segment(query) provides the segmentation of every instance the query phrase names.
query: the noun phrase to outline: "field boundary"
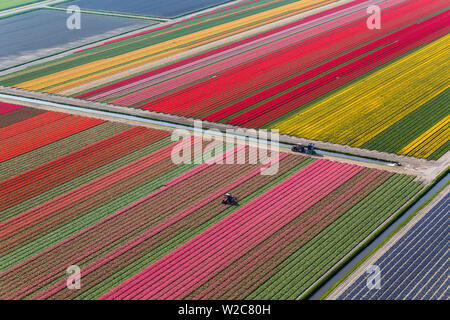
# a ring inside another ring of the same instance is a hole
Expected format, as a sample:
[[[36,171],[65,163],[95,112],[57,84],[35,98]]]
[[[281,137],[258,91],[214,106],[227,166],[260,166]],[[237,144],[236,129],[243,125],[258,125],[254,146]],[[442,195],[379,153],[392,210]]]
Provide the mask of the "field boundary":
[[[142,19],[143,20],[154,20],[162,22],[169,22],[172,21],[168,18],[163,18],[151,16],[147,16],[128,14],[119,13],[104,11],[89,10],[85,9],[81,9],[80,11],[81,13],[90,14],[102,15],[118,17],[123,18]],[[65,11],[68,9],[52,6],[47,6],[46,9],[48,9],[58,11]]]

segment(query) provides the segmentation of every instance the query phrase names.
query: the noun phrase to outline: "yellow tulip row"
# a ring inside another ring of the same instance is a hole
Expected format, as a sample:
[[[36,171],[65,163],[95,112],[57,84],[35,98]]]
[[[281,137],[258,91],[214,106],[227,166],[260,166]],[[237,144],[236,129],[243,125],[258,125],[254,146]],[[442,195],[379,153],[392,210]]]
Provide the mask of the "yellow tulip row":
[[[417,157],[421,157],[425,158],[429,157],[432,153],[438,149],[447,142],[450,135],[450,115],[449,115],[416,139],[406,146],[400,151],[400,154]]]
[[[450,36],[447,35],[388,66],[379,70],[325,99],[314,104],[308,108],[275,125],[283,134],[295,135],[316,140],[322,140],[359,147],[428,101],[442,92],[448,87],[449,75],[445,71],[450,65],[448,57]]]
[[[326,1],[322,0],[307,0],[305,1],[299,1],[237,20],[203,30],[174,39],[116,56],[111,58],[103,59],[65,70],[46,76],[35,79],[18,84],[17,87],[25,89],[38,91],[52,87],[51,89],[46,91],[55,93],[74,87],[127,70],[185,51],[190,43],[201,41],[213,37],[217,40],[219,35],[224,38],[234,34],[242,32],[250,28],[264,24],[266,20],[282,15],[296,14],[337,0]]]

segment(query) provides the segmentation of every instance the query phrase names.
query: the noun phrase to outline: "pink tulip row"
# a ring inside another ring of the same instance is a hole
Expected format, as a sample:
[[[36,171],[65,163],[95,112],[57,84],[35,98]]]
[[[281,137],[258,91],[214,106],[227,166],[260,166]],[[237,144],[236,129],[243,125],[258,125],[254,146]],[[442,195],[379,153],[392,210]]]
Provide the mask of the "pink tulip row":
[[[170,254],[104,296],[103,299],[174,299],[182,297],[238,258],[250,249],[269,236],[345,182],[363,169],[356,166],[332,162],[324,160],[318,160],[281,184],[275,187]],[[297,204],[300,196],[305,200],[301,205]]]
[[[12,104],[8,103],[0,102],[0,115],[5,114],[12,111],[22,108],[23,106]]]

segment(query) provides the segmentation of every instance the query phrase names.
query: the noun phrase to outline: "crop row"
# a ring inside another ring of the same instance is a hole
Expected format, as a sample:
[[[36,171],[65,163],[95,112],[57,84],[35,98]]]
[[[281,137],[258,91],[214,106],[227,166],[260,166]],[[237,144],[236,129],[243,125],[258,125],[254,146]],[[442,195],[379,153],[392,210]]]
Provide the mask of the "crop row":
[[[446,131],[439,130],[448,125],[444,121],[427,119],[427,127],[411,115],[445,90],[445,79],[439,76],[445,66],[445,44],[449,11],[445,9],[445,1],[416,0],[412,1],[390,0],[377,2],[383,11],[383,29],[367,31],[365,2],[356,1],[319,12],[304,19],[158,68],[115,82],[114,71],[110,70],[112,77],[108,85],[102,86],[96,82],[94,90],[86,90],[79,98],[103,101],[126,107],[132,107],[254,128],[264,127],[280,129],[284,133],[312,139],[384,151],[394,152],[411,156],[435,159],[446,152]],[[414,60],[418,53],[434,52],[435,56],[429,64]],[[410,69],[404,81],[394,81],[395,70],[403,66]],[[380,97],[361,101],[368,89],[360,88],[371,81],[371,93]],[[406,127],[406,134],[397,134],[402,122]],[[430,88],[425,86],[429,78],[435,79]],[[441,121],[440,127],[431,127]],[[366,112],[360,112],[363,105]]]
[[[207,114],[222,109],[237,99],[241,99],[247,95],[263,90],[289,78],[304,70],[333,58],[376,38],[381,35],[386,34],[391,27],[386,25],[385,29],[370,33],[366,32],[367,28],[365,24],[365,9],[350,15],[350,19],[345,16],[335,20],[304,31],[297,35],[288,38],[292,44],[273,53],[268,54],[218,74],[214,77],[150,102],[138,105],[139,108],[171,113],[193,117],[198,117],[203,114]],[[403,21],[399,21],[395,19],[390,19],[395,27],[401,26]],[[223,88],[220,92],[211,89],[218,87]],[[336,43],[331,48],[329,43]]]
[[[253,128],[279,128],[282,133],[305,138],[435,160],[448,151],[447,108],[439,108],[439,117],[433,112],[426,112],[432,101],[446,106],[447,90],[445,73],[449,11],[445,0],[377,0],[372,3],[381,7],[384,27],[367,32],[367,1],[358,0],[306,13],[304,18],[257,34],[251,32],[247,38],[232,37],[237,34],[335,1],[302,1],[284,0],[276,3],[264,0],[230,8],[127,37],[4,77],[4,83],[31,90],[40,90],[128,107],[137,108]],[[223,40],[220,46],[202,50],[196,48],[216,40]],[[180,58],[189,49],[197,49],[196,53]],[[8,156],[15,157],[18,151],[12,150]]]
[[[19,105],[9,104],[11,103],[0,102],[0,116],[7,113],[15,110],[20,109],[23,107]]]
[[[0,225],[0,255],[12,251],[19,245],[23,245],[22,240],[31,241],[47,232],[56,228],[71,218],[95,209],[100,204],[106,200],[120,196],[130,190],[130,188],[138,187],[155,176],[174,168],[174,164],[168,160],[170,156],[171,147],[167,147],[157,152],[145,157],[138,161],[81,187],[39,207],[15,217]],[[8,239],[9,237],[9,241],[3,242]]]
[[[383,150],[388,152],[397,153],[404,147],[426,132],[445,117],[449,112],[448,102],[449,98],[450,90],[447,89],[436,97],[430,100],[419,108],[409,114],[393,125],[364,144],[362,147],[370,149]],[[397,137],[396,139],[392,139],[393,135]]]
[[[2,148],[0,152],[0,162],[8,160],[23,154],[54,142],[103,123],[104,121],[96,119],[85,118],[77,116],[65,115],[51,112],[47,112],[23,121],[26,123],[22,126],[22,122],[17,123],[0,129],[0,139],[2,144]]]
[[[141,32],[136,33],[112,40],[103,43],[85,50],[81,50],[72,55],[68,58],[56,59],[43,65],[23,71],[12,74],[1,78],[2,85],[9,86],[52,74],[63,70],[99,60],[104,58],[118,55],[159,43],[168,40],[172,40],[184,35],[207,28],[219,25],[227,21],[231,21],[237,18],[242,18],[280,5],[290,1],[282,1],[274,4],[272,0],[261,0],[256,6],[253,2],[240,4],[218,12],[214,12],[196,17],[180,21]]]
[[[314,165],[311,165],[288,180],[235,213],[231,216],[217,224],[173,253],[167,256],[151,266],[145,271],[133,278],[123,284],[104,297],[108,299],[113,298],[157,298],[180,298],[185,297],[205,280],[201,280],[204,276],[212,277],[212,275],[205,274],[206,270],[217,274],[219,268],[221,268],[233,262],[229,260],[237,259],[241,256],[254,245],[261,241],[257,239],[264,238],[264,233],[274,232],[274,229],[280,228],[281,221],[275,223],[270,220],[270,214],[275,215],[277,220],[289,219],[289,215],[302,213],[302,208],[288,196],[283,191],[283,186],[291,189],[296,187],[288,186],[289,182],[302,184],[302,181],[307,184],[309,174],[308,169],[313,170]],[[309,205],[315,202],[314,198],[321,197],[325,197],[331,192],[347,181],[350,177],[346,178],[345,174],[337,169],[336,176],[332,175],[331,171],[327,171],[336,179],[333,183],[330,178],[330,176],[322,178],[329,181],[331,182],[327,186],[318,184],[314,186],[310,193],[304,191],[305,203],[303,207],[306,211]],[[285,199],[279,202],[279,207],[273,208],[274,212],[268,213],[273,209],[267,210],[263,209],[270,206],[271,201],[277,201],[276,194],[277,189],[284,195]],[[235,294],[233,285],[231,291],[224,290],[223,285],[217,284],[219,289],[215,290],[210,288],[213,294]],[[308,222],[303,228],[309,225],[314,226],[321,220],[320,209],[314,212],[319,215]],[[240,242],[233,244],[232,229],[233,222],[240,226],[235,231]],[[157,280],[170,271],[173,276],[166,275],[160,280],[168,283],[160,286]],[[253,273],[251,279],[259,280],[260,272]],[[259,211],[262,216],[252,217],[251,214]],[[334,206],[328,209],[332,211],[339,206],[339,201]],[[362,184],[355,187],[354,191],[361,190]],[[121,294],[119,290],[127,290],[131,293],[127,296],[125,291]],[[259,261],[256,259],[247,259],[253,263]],[[280,242],[286,245],[285,239],[282,237]],[[346,196],[351,199],[352,195],[350,191]],[[226,282],[229,278],[225,276],[221,279]],[[314,166],[319,166],[320,161],[316,161]],[[374,178],[381,173],[372,173]],[[305,230],[301,228],[296,230],[300,233]],[[142,290],[143,294],[138,294],[136,290]],[[322,193],[318,192],[319,188],[324,188]],[[341,204],[346,203],[345,197],[343,198]],[[270,260],[270,252],[265,258]],[[317,179],[321,179],[320,174],[315,176]],[[248,226],[252,232],[246,231],[247,226]],[[189,271],[191,267],[194,268],[191,274]],[[183,274],[176,271],[183,269]],[[263,204],[257,206],[255,205],[263,201]],[[262,255],[268,251],[261,250]],[[386,175],[378,184],[385,180]],[[370,191],[377,185],[372,185]],[[298,213],[294,208],[298,207]],[[291,235],[297,232],[291,231]],[[340,183],[337,177],[341,178]],[[288,213],[293,209],[293,213]],[[213,253],[217,250],[217,255]],[[185,282],[178,283],[180,280]],[[242,296],[233,296],[237,297],[242,298]],[[195,266],[201,269],[195,269]],[[232,269],[234,275],[235,269]],[[370,184],[370,180],[366,183]],[[233,245],[237,245],[236,249]],[[164,264],[163,268],[160,264]],[[149,286],[153,283],[153,287]],[[271,243],[274,245],[275,241]]]
[[[410,155],[427,158],[432,154],[441,146],[447,142],[450,135],[450,115],[448,115],[432,127],[401,150],[400,151],[401,154]]]
[[[165,82],[166,73],[158,73],[158,77],[154,76],[158,82],[164,82],[159,84],[146,80],[152,80],[152,78],[129,84],[130,89],[136,93],[127,95],[121,92],[122,98],[111,100],[112,103],[123,106],[139,106],[143,108],[152,108],[154,104],[142,104],[142,102],[165,93],[208,78],[217,74],[222,78],[222,73],[228,77],[228,81],[224,78],[221,84],[233,85],[233,81],[240,83],[247,80],[241,76],[256,75],[252,70],[245,74],[241,65],[245,63],[254,68],[254,60],[261,57],[259,63],[273,59],[282,59],[282,52],[291,46],[309,38],[333,29],[345,21],[350,21],[365,16],[361,5],[355,6],[344,5],[344,9],[340,7],[332,9],[310,16],[306,19],[276,29],[245,40],[231,45],[232,49],[226,51],[221,48],[213,51],[220,51],[209,56],[207,60],[196,60],[197,64],[187,64],[184,68],[189,70],[175,78]],[[292,70],[286,70],[284,77],[296,72]],[[236,67],[237,72],[231,74],[229,69]],[[177,111],[174,106],[169,110],[165,110],[173,113]],[[203,108],[197,105],[195,110],[199,113]],[[334,12],[342,17],[337,21]],[[264,66],[265,70],[269,70],[269,66]],[[353,14],[349,14],[356,10],[360,10]],[[218,78],[211,82],[217,83]],[[205,88],[205,92],[212,93]],[[159,107],[156,102],[154,107]],[[274,76],[272,81],[276,81]],[[179,111],[183,113],[184,109]]]
[[[284,132],[306,135],[315,139],[329,139],[334,135],[334,141],[340,143],[350,140],[355,147],[362,144],[372,136],[365,135],[361,137],[360,132],[368,128],[366,121],[376,122],[372,129],[375,134],[417,108],[428,98],[423,95],[420,84],[426,81],[430,82],[428,95],[435,96],[444,90],[438,75],[441,74],[440,64],[445,63],[446,36],[439,40],[408,56],[353,85],[346,90],[342,90],[328,99],[323,100],[282,123],[278,127]],[[415,77],[406,81],[399,81],[401,71],[406,75],[406,69],[411,73],[415,73]],[[385,95],[383,104],[372,97],[376,95],[379,96],[382,91]],[[411,86],[417,87],[417,90],[407,95],[403,94]],[[335,133],[342,131],[341,126],[346,128],[350,125],[353,129],[339,134]],[[400,109],[392,107],[401,103],[407,103],[404,108]],[[370,119],[365,113],[361,112],[362,107],[370,114]],[[298,119],[302,119],[302,127],[293,124],[298,123]],[[354,136],[358,136],[358,140],[352,141]],[[423,70],[419,73],[414,72],[418,70]],[[339,119],[339,121],[332,121],[332,119]],[[367,92],[372,93],[369,97]],[[355,120],[359,118],[365,118],[360,120]],[[353,125],[356,121],[357,125]]]
[[[381,299],[385,300],[400,299],[448,299],[448,289],[446,277],[448,260],[448,208],[450,204],[450,197],[448,194],[419,220],[400,238],[376,260],[375,264],[379,266],[383,276],[383,283],[380,290],[368,291],[365,285],[365,275],[358,277],[337,299]]]
[[[191,227],[182,231],[175,236],[172,236],[154,249],[147,252],[142,257],[127,265],[92,288],[81,294],[76,298],[98,298],[121,283],[134,275],[149,265],[155,262],[209,228],[236,210],[234,207],[225,208],[216,202],[203,206],[202,211],[211,212],[214,216],[204,221],[195,227]],[[234,194],[244,195],[243,196],[239,201],[240,205],[244,205],[250,202],[286,179],[312,162],[312,159],[297,159],[290,157],[281,160],[279,173],[275,175],[272,180],[272,176],[260,177],[255,177],[234,189],[230,190]],[[249,190],[255,190],[246,197],[244,196]],[[285,164],[288,160],[290,164],[288,168]],[[196,221],[197,214],[191,216]],[[259,182],[255,181],[257,178]],[[192,226],[192,224],[187,225]]]
[[[45,191],[101,166],[113,160],[130,153],[135,150],[163,138],[168,134],[165,132],[152,131],[144,128],[136,127],[95,144],[58,159],[8,180],[0,183],[1,187],[0,196],[1,201],[0,210],[3,210]],[[9,197],[9,193],[14,193],[14,198]]]
[[[0,128],[3,128],[14,124],[18,122],[23,121],[28,119],[39,115],[46,112],[45,110],[42,110],[25,107],[16,108],[16,109],[9,111],[0,106],[0,110],[4,110],[4,113],[0,115]]]
[[[334,14],[341,16],[361,8],[362,4],[352,3],[323,11],[291,24],[273,29],[265,32],[195,56],[119,82],[79,95],[78,98],[103,101],[121,97],[148,87],[153,86],[153,92],[147,92],[146,98],[150,98],[149,94],[154,96],[169,91],[169,86],[173,89],[183,84],[188,84],[222,70],[239,64],[252,58],[278,50],[286,46],[294,40],[300,37],[304,40],[304,33],[296,34],[302,31],[334,19]],[[115,100],[118,105],[130,105],[126,99],[121,102]],[[158,87],[154,86],[163,81],[167,81],[158,91]],[[176,78],[170,82],[166,80]],[[132,100],[133,95],[127,97]],[[183,79],[177,77],[184,75]],[[216,61],[221,63],[212,64]],[[201,70],[188,72],[197,69]]]
[[[201,199],[212,185],[226,184],[233,176],[215,180],[215,176],[223,176],[225,171],[230,170],[225,166],[219,166],[219,168],[207,167],[194,175],[185,175],[186,181],[175,180],[164,188],[134,204],[127,210],[115,214],[96,224],[97,228],[92,226],[73,238],[77,240],[68,239],[34,257],[30,260],[11,269],[7,273],[13,277],[16,273],[15,269],[28,268],[37,263],[39,269],[48,267],[47,272],[61,267],[65,260],[64,258],[71,259],[81,262],[86,259],[92,259],[91,254],[100,254],[107,248],[113,248],[118,244],[134,238],[164,217],[168,217],[189,204],[186,200],[190,195],[192,201],[197,201]],[[178,200],[169,202],[167,200],[173,192],[178,192],[179,196]],[[241,175],[246,172],[245,167],[252,168],[244,164],[236,174]],[[204,182],[205,174],[211,178],[210,185]],[[27,279],[35,273],[29,271],[23,276]],[[32,288],[26,287],[19,294],[25,294]],[[186,188],[186,184],[190,186],[197,192],[193,192],[190,188]],[[97,243],[96,249],[92,247],[92,242]],[[136,212],[136,206],[144,211]],[[47,280],[39,278],[39,283]],[[77,248],[76,253],[70,248]],[[152,201],[145,201],[148,197]],[[159,211],[161,216],[155,215]],[[58,272],[51,276],[57,276]]]
[[[442,67],[446,62],[446,45],[447,37],[445,36],[389,66],[384,68],[354,84],[337,92],[330,97],[314,104],[305,110],[276,125],[282,132],[322,140],[359,147],[411,113],[419,108],[429,100],[443,92],[446,88],[442,73]],[[434,133],[439,132],[440,126],[445,127],[445,119],[427,135],[442,142],[439,135]],[[413,153],[408,154],[426,157],[434,151],[432,147],[429,154]],[[406,73],[408,79],[400,80]],[[415,88],[414,92],[410,92],[411,87]],[[443,142],[437,146],[431,145],[435,148],[440,146]],[[405,107],[397,108],[398,104]],[[409,76],[414,72],[414,77]],[[422,60],[425,55],[427,59]],[[300,122],[301,126],[296,125]]]
[[[298,297],[314,284],[320,277],[342,259],[352,249],[362,241],[382,223],[387,219],[415,194],[420,190],[422,184],[412,183],[412,178],[394,175],[359,202],[310,241],[281,263],[275,274],[248,296],[249,299],[294,299]]]
[[[184,165],[165,173],[161,174],[144,184],[136,188],[131,188],[124,194],[116,198],[109,199],[92,210],[87,212],[83,215],[78,216],[73,220],[46,234],[42,234],[39,238],[26,244],[10,253],[2,257],[4,261],[1,266],[2,272],[20,262],[22,262],[55,244],[85,229],[109,216],[112,212],[116,212],[136,202],[152,192],[158,189],[163,185],[193,167],[189,165]]]
[[[158,217],[152,217],[149,221],[149,217],[143,216],[133,216],[125,221],[123,225],[119,223],[133,213],[123,210],[115,214],[86,229],[75,235],[40,253],[24,263],[20,264],[9,270],[2,277],[9,285],[18,286],[14,296],[26,294],[42,284],[51,280],[59,275],[59,270],[63,270],[67,260],[80,264],[94,254],[101,254],[105,247],[114,248],[116,242],[125,242],[133,238],[126,233],[133,231],[136,232],[143,231],[146,224],[153,223],[157,223]],[[46,270],[47,276],[40,277],[30,282],[20,280],[17,274],[21,275],[26,280],[35,276],[35,268],[42,270]],[[168,214],[177,207],[181,203],[173,201],[168,204],[169,208],[163,213]],[[165,197],[159,197],[159,201],[155,201],[155,206],[167,201]],[[21,285],[16,284],[12,278],[23,284]],[[147,215],[151,215],[153,211],[146,211]],[[4,289],[12,289],[9,286]],[[125,215],[120,213],[125,211]],[[135,224],[141,220],[140,224]]]
[[[83,269],[83,280],[88,283],[86,289],[90,288],[121,269],[130,263],[140,258],[151,250],[156,248],[162,245],[177,235],[186,231],[207,221],[227,208],[221,204],[218,198],[222,196],[223,192],[227,190],[244,197],[248,194],[253,192],[273,178],[256,174],[255,170],[248,175],[241,176],[236,174],[235,179],[221,189],[211,190],[209,195],[199,201],[193,201],[192,205],[181,211],[156,228],[148,229],[148,231],[118,248],[99,260],[94,261]],[[45,297],[58,298],[63,298],[74,297],[76,293],[71,294],[64,289],[64,280],[50,290],[46,290]],[[283,171],[297,164],[299,159],[292,158],[282,162]]]
[[[255,288],[262,284],[274,271],[279,263],[291,254],[299,247],[311,239],[329,223],[333,222],[337,216],[359,200],[355,195],[363,190],[363,186],[372,182],[377,173],[366,169],[354,176],[296,218],[262,243],[251,250],[244,256],[205,284],[190,296],[195,299],[224,299],[243,298]],[[258,274],[257,278],[251,277],[250,274]]]
[[[91,82],[108,76],[135,68],[156,61],[165,57],[186,51],[186,46],[197,42],[197,46],[205,40],[213,36],[216,39],[223,38],[232,34],[236,34],[263,24],[265,20],[285,15],[289,16],[303,11],[312,7],[322,5],[324,1],[314,0],[306,0],[308,1],[296,2],[285,5],[240,19],[178,37],[176,41],[168,40],[136,50],[98,61],[96,61],[48,75],[44,77],[25,82],[18,85],[21,88],[31,90],[43,90],[54,93],[59,92]]]
[[[96,143],[124,131],[130,127],[126,125],[110,122],[106,122],[101,124],[77,133],[49,144],[25,153],[21,155],[0,163],[0,180],[3,181],[40,166],[88,146]]]
[[[228,123],[250,127],[259,127],[293,110],[298,109],[298,105],[304,105],[333,90],[372,70],[410,50],[422,45],[443,35],[442,24],[438,21],[443,18],[439,16],[428,20],[424,23],[405,28],[381,39],[375,41],[369,44],[333,60],[319,67],[299,76],[299,81],[293,84],[300,83],[311,77],[319,74],[332,68],[355,59],[359,56],[364,55],[364,56],[342,67],[330,72],[279,97],[263,104],[228,121]],[[269,89],[265,97],[270,97],[272,93]],[[251,105],[255,101],[250,101]],[[295,126],[291,129],[296,130]]]
[[[137,276],[131,279],[112,293],[108,298],[125,297],[127,291],[138,294],[141,286],[146,291],[154,288],[156,294],[159,290],[170,289],[175,293],[177,286],[171,283],[183,280],[189,282],[200,280],[202,276],[208,275],[205,267],[213,270],[227,264],[236,254],[240,254],[248,246],[252,246],[261,237],[275,229],[287,219],[292,218],[290,214],[282,209],[283,203],[289,203],[293,205],[289,196],[284,192],[290,187],[293,195],[296,190],[296,183],[306,191],[316,178],[320,181],[327,178],[326,169],[334,165],[318,160],[283,183],[274,188],[194,239],[171,254],[165,257]],[[197,270],[194,274],[190,275],[189,271],[197,266],[202,268]],[[272,219],[275,211],[278,215],[276,221]],[[337,172],[339,168],[335,163],[333,172]],[[317,190],[309,190],[309,197]],[[238,241],[240,236],[246,238]],[[302,176],[299,182],[297,176]],[[158,298],[155,295],[148,298]],[[316,193],[316,198],[321,196]],[[184,269],[184,274],[179,272]],[[284,200],[280,200],[284,194]],[[146,298],[142,294],[140,298]],[[275,209],[274,204],[279,207]]]

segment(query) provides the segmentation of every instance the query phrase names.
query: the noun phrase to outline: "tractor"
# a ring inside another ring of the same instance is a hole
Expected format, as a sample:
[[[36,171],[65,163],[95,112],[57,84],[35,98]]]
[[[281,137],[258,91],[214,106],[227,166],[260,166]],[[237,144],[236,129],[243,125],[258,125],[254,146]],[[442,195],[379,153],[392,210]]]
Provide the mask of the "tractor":
[[[230,193],[226,193],[224,196],[224,199],[222,200],[222,204],[229,205],[238,205],[238,201],[236,197],[232,196]]]
[[[299,143],[293,146],[292,146],[291,150],[294,152],[304,153],[312,155],[316,155],[315,144],[313,143],[309,143],[307,147],[303,146],[303,145]]]

